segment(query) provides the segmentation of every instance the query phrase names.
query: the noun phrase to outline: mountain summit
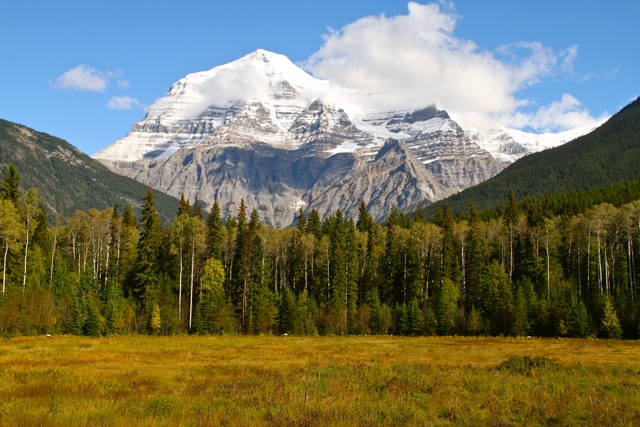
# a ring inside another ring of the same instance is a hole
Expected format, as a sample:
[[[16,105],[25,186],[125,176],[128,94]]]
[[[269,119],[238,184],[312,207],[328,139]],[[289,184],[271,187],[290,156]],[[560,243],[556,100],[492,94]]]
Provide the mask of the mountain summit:
[[[169,156],[180,148],[196,146],[217,129],[224,125],[230,115],[251,115],[262,122],[259,130],[262,139],[274,146],[287,146],[287,135],[292,123],[300,112],[316,99],[326,86],[326,82],[314,78],[295,65],[285,56],[262,50],[258,50],[235,61],[206,71],[190,74],[174,84],[166,96],[151,106],[144,120],[136,124],[127,136],[92,156],[100,160],[133,161],[145,158],[160,158]],[[242,141],[228,143],[241,146]],[[238,110],[246,105],[248,109]],[[251,111],[252,107],[260,110]]]
[[[514,160],[531,152],[568,141],[559,136],[543,137],[544,141],[506,130],[487,132],[464,130],[443,111],[432,105],[418,110],[363,113],[352,98],[343,106],[330,82],[314,78],[284,56],[263,50],[258,50],[235,61],[206,71],[190,74],[174,84],[166,95],[152,106],[143,120],[135,124],[129,134],[93,156],[113,171],[133,178],[156,189],[178,197],[182,193],[191,200],[197,198],[208,205],[217,200],[224,214],[235,215],[242,198],[250,209],[256,208],[264,221],[276,226],[290,225],[299,209],[315,209],[324,217],[339,208],[347,215],[355,215],[362,200],[376,220],[384,218],[394,204],[401,210],[413,209],[421,201],[433,202],[481,182],[495,175]]]

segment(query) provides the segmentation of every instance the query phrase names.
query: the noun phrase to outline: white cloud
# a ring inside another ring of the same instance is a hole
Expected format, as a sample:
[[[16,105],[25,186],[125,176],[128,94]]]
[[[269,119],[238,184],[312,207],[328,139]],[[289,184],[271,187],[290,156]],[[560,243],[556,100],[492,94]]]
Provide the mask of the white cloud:
[[[56,80],[53,85],[55,88],[62,89],[87,90],[100,92],[106,90],[110,76],[106,73],[95,69],[89,66],[81,64],[67,71],[59,77]]]
[[[267,93],[260,93],[264,92],[268,86],[266,76],[253,69],[246,69],[241,72],[229,69],[220,69],[213,78],[205,82],[199,88],[200,94],[202,95],[204,103],[208,105],[227,105],[235,101],[244,100],[254,97],[259,98]]]
[[[539,132],[549,132],[576,128],[588,125],[605,118],[605,116],[597,118],[592,117],[581,102],[571,95],[564,93],[559,101],[555,101],[545,106],[540,107],[536,112],[527,114],[518,112],[512,115],[507,125],[512,127],[523,128],[527,127]]]
[[[140,102],[136,98],[132,98],[128,96],[115,96],[110,99],[106,105],[108,109],[117,110],[130,110],[135,107],[141,107]]]
[[[447,111],[462,124],[483,127],[499,124],[525,122],[532,124],[536,118],[544,121],[535,128],[561,128],[584,119],[595,121],[576,99],[567,94],[560,102],[540,108],[539,112],[527,117],[520,109],[531,102],[517,95],[522,90],[540,83],[543,79],[561,72],[573,74],[572,64],[577,55],[578,46],[572,46],[560,53],[538,42],[517,42],[503,46],[492,52],[480,49],[473,41],[461,39],[454,34],[458,16],[453,13],[453,4],[442,3],[444,9],[436,4],[419,4],[411,1],[408,5],[408,15],[393,16],[371,16],[363,18],[325,36],[323,46],[303,65],[316,76],[330,80],[343,88],[354,90],[359,100],[370,111],[418,108],[433,104]],[[561,117],[550,117],[551,112],[559,113]]]
[[[119,80],[116,82],[119,88],[130,88],[131,86],[130,82],[127,80]]]

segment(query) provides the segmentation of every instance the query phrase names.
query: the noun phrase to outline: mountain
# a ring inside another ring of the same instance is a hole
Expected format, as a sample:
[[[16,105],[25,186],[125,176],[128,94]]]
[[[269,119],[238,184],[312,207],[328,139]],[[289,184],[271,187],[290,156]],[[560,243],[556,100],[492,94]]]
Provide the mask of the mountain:
[[[432,106],[417,110],[369,113],[358,107],[357,96],[341,91],[339,97],[330,82],[316,79],[305,72],[284,56],[262,50],[258,50],[236,61],[209,70],[188,75],[174,84],[166,95],[149,109],[145,118],[134,125],[129,134],[93,156],[112,170],[176,197],[183,193],[191,200],[197,198],[210,206],[216,200],[221,206],[223,215],[235,215],[242,199],[250,209],[256,208],[265,222],[278,227],[290,225],[299,209],[315,209],[323,216],[339,209],[346,213],[354,212],[363,200],[376,220],[384,218],[394,204],[401,210],[410,210],[424,202],[431,203],[479,183],[497,174],[515,158],[546,147],[553,137],[541,137],[544,141],[535,141],[507,132],[464,131],[447,113]],[[556,137],[555,144],[567,141]]]
[[[146,186],[132,179],[113,173],[99,162],[84,154],[66,141],[21,125],[0,119],[0,171],[4,172],[11,163],[15,164],[22,178],[22,191],[32,187],[37,189],[50,215],[60,214],[71,217],[76,210],[87,211],[92,208],[101,209],[118,205],[122,208],[126,203],[138,209],[147,190]],[[156,191],[154,194],[156,207],[163,220],[167,221],[173,218],[177,210],[178,201],[174,198]]]
[[[474,187],[439,202],[440,205],[447,204],[454,213],[468,212],[471,201],[478,210],[496,207],[504,203],[511,188],[515,190],[518,199],[556,193],[561,191],[570,192],[586,191],[601,186],[618,183],[622,181],[636,181],[640,176],[640,98],[637,98],[594,131],[558,147],[527,156],[515,162],[496,176]],[[435,206],[427,208],[426,214],[430,215],[434,211]]]
[[[490,129],[481,131],[474,128],[470,128],[465,130],[468,136],[482,148],[491,153],[492,156],[501,162],[509,164],[529,154],[560,146],[567,142],[575,139],[580,136],[588,134],[606,122],[606,118],[593,124],[557,133],[534,134],[503,127],[496,129]]]

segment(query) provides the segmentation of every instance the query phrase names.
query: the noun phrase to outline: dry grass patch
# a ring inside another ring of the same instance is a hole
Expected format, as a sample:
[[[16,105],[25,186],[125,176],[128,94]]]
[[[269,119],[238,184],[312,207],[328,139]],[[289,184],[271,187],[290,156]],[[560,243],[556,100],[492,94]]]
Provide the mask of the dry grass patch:
[[[481,338],[410,338],[376,337],[329,338],[313,337],[154,337],[132,336],[95,339],[66,336],[49,338],[21,338],[0,341],[0,425],[196,425],[366,425],[522,425],[577,424],[640,425],[640,342],[585,340],[557,340]]]

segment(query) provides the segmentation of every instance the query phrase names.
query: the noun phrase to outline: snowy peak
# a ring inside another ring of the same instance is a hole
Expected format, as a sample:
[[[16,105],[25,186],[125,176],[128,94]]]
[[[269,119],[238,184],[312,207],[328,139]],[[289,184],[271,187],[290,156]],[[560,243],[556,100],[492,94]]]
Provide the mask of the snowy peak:
[[[551,148],[555,148],[568,142],[591,132],[605,123],[609,119],[605,119],[589,125],[557,133],[552,133],[536,134],[503,127],[496,129],[488,129],[480,130],[473,128],[465,129],[465,134],[482,148],[487,151],[500,162],[508,164],[514,162],[524,156]]]
[[[289,130],[297,118],[305,109],[322,95],[327,82],[316,79],[295,65],[285,56],[262,50],[258,50],[233,62],[204,71],[190,74],[181,79],[172,86],[167,95],[152,105],[144,119],[134,125],[130,133],[119,141],[95,154],[93,158],[114,161],[135,161],[143,159],[168,157],[181,148],[196,146],[206,140],[210,141],[216,132],[223,136],[217,140],[233,144],[233,132],[223,129],[233,121],[240,126],[239,132],[245,136],[237,139],[241,143],[246,139],[259,140],[275,146],[284,147],[288,145],[287,136]]]
[[[314,99],[324,83],[308,74],[294,64],[285,56],[262,50],[258,50],[230,63],[216,67],[210,70],[191,74],[178,82],[171,89],[168,96],[186,97],[198,106],[194,113],[201,113],[207,108],[213,106],[221,108],[228,108],[235,104],[253,101],[270,102],[281,100],[292,100],[297,105],[307,104]]]
[[[358,102],[358,97],[325,81],[314,78],[284,56],[263,50],[257,50],[235,61],[204,71],[189,74],[175,83],[166,95],[152,106],[144,119],[134,125],[131,133],[93,156],[112,170],[172,195],[198,199],[209,205],[217,200],[225,215],[234,214],[242,199],[272,224],[289,225],[300,206],[326,213],[339,209],[354,213],[362,200],[368,201],[368,206],[378,219],[385,217],[392,204],[406,210],[425,200],[434,201],[481,182],[499,173],[509,163],[527,154],[564,143],[591,130],[587,128],[561,134],[534,135],[502,128],[488,131],[464,130],[447,113],[433,105],[417,110],[372,112]]]

